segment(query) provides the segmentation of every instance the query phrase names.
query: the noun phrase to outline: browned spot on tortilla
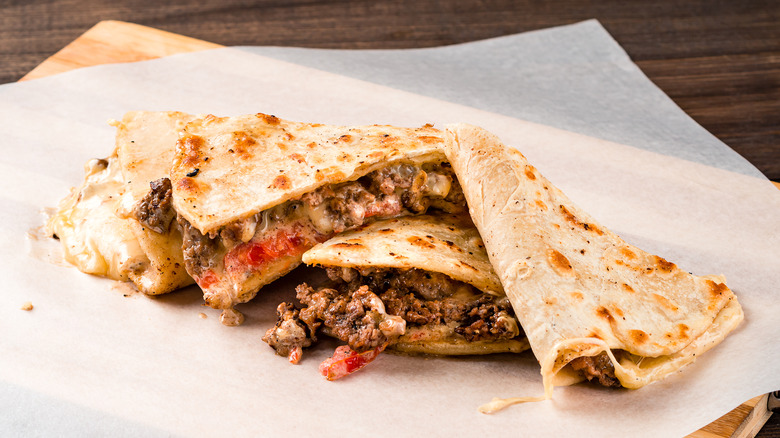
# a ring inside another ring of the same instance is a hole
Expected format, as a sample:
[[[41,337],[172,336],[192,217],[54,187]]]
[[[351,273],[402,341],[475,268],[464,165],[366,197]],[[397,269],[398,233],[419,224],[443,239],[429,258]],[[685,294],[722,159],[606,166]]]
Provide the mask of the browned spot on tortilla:
[[[611,323],[615,320],[609,311],[609,310],[602,306],[600,306],[600,307],[596,309],[596,315],[601,318],[605,319],[609,322]]]
[[[289,132],[285,131],[284,136],[288,141],[291,141],[295,139],[295,136]]]
[[[626,283],[623,283],[622,286],[623,290],[630,293],[634,293],[635,291],[631,286]]]
[[[317,143],[315,142],[311,142],[307,144],[307,147],[311,148],[315,148],[317,145]]]
[[[385,146],[390,146],[394,144],[397,140],[397,138],[393,136],[389,135],[386,134],[381,137],[380,143]]]
[[[612,306],[612,310],[617,316],[622,318],[624,315],[624,313],[621,308],[618,307],[614,305]]]
[[[570,292],[571,297],[579,301],[583,300],[584,298],[583,294],[579,291],[572,291],[574,292]]]
[[[548,262],[551,266],[559,275],[564,276],[570,276],[574,274],[574,272],[570,262],[564,255],[556,250],[552,249],[548,249],[547,255],[548,257]]]
[[[541,210],[546,211],[548,208],[546,204],[542,201],[538,199],[535,202],[536,204]]]
[[[271,125],[277,125],[280,123],[280,119],[277,117],[273,115],[269,115],[261,113],[259,113],[255,116],[263,120],[266,124]]]
[[[631,260],[636,258],[636,254],[628,248],[624,247],[620,248],[620,253],[627,259]]]
[[[676,269],[676,265],[674,263],[666,261],[666,260],[658,256],[654,256],[655,260],[656,268],[657,270],[662,272],[669,273]]]
[[[522,153],[517,150],[513,148],[508,148],[506,149],[505,149],[509,155],[514,155],[521,159],[521,161],[525,161],[526,159]]]
[[[599,235],[603,235],[603,231],[599,227],[594,224],[591,224],[580,221],[576,216],[563,205],[559,205],[559,208],[565,220],[578,227],[582,228],[586,231],[590,231],[595,233]]]
[[[529,165],[526,165],[524,171],[525,174],[527,178],[531,180],[535,180],[536,178],[533,167]]]
[[[184,177],[179,180],[177,185],[179,189],[185,192],[195,192],[198,188],[198,184],[196,180],[190,177]]]
[[[305,158],[303,155],[296,153],[292,153],[294,154],[289,155],[289,158],[298,162],[299,163],[305,163]]]
[[[274,179],[271,185],[272,188],[281,189],[289,189],[291,186],[291,180],[285,175],[280,175],[275,178]]]
[[[424,143],[429,144],[435,143],[441,141],[441,137],[431,136],[418,136],[418,139]]]
[[[479,271],[477,268],[467,263],[462,261],[458,261],[458,265],[461,266],[468,268],[474,271]]]
[[[319,170],[317,170],[315,174],[315,180],[319,182],[319,181],[323,181],[325,179],[325,175]]]
[[[351,155],[347,153],[342,153],[338,158],[338,160],[344,162],[349,161],[353,159],[352,155]]]
[[[547,297],[543,299],[544,303],[548,305],[555,305],[557,302],[558,301],[556,297]]]
[[[287,143],[283,142],[277,142],[276,145],[281,151],[287,151],[289,147],[289,146]]]
[[[641,330],[630,330],[628,334],[631,341],[637,344],[642,344],[646,343],[649,339],[649,335]]]
[[[367,158],[372,159],[379,159],[383,157],[384,157],[385,154],[383,152],[379,151],[376,151],[369,154],[368,154]]]
[[[672,311],[676,311],[680,308],[679,307],[665,297],[661,295],[653,293],[652,295],[653,299],[657,302],[662,306]]]
[[[257,141],[248,133],[244,131],[237,131],[232,133],[231,149],[238,154],[240,158],[244,159],[248,159],[252,157],[251,148],[257,144]]]
[[[196,167],[200,162],[200,154],[205,142],[204,138],[196,135],[188,135],[181,138],[177,141],[180,152],[184,157],[181,161],[181,165],[184,167],[191,168]]]
[[[352,136],[348,134],[343,134],[345,135],[341,135],[338,139],[338,141],[343,142],[350,142],[354,139],[353,138]]]
[[[432,244],[431,242],[425,239],[421,238],[417,236],[411,236],[407,238],[408,243],[409,242],[413,245],[423,247],[423,248],[434,249],[436,248],[436,245]]]
[[[685,324],[682,323],[677,325],[678,333],[678,337],[682,339],[688,338],[689,337],[688,332],[690,328]]]
[[[465,251],[453,242],[448,240],[442,240],[442,241],[446,246],[455,251],[463,253]]]
[[[586,337],[590,338],[594,338],[602,340],[604,340],[603,336],[602,335],[598,330],[594,328],[591,331]]]
[[[709,289],[710,294],[711,294],[713,299],[719,298],[728,292],[729,288],[725,284],[716,282],[711,280],[706,280],[706,283]]]
[[[325,177],[332,181],[340,181],[346,179],[346,175],[340,169],[334,168],[327,168],[329,169],[324,169],[322,173],[323,173]]]
[[[394,230],[390,228],[386,228],[378,230],[379,233],[386,234],[390,234],[394,232]]]
[[[366,247],[361,243],[344,241],[346,242],[340,242],[333,245],[333,247],[338,248],[349,248],[362,247]]]

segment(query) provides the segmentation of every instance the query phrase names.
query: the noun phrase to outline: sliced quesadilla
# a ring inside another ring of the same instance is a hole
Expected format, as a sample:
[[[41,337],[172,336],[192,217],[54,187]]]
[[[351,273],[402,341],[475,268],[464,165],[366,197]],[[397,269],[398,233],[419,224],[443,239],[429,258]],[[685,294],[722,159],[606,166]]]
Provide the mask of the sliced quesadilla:
[[[735,294],[726,286],[724,278],[696,276],[678,268],[675,264],[628,244],[575,205],[535,169],[517,150],[504,146],[497,137],[482,129],[467,125],[455,125],[447,128],[452,137],[446,143],[447,155],[462,186],[475,224],[484,240],[490,259],[528,337],[533,351],[541,365],[546,397],[550,397],[554,385],[581,380],[591,380],[607,386],[638,388],[662,378],[694,360],[697,356],[721,342],[744,318]]]
[[[192,116],[177,112],[129,112],[117,123],[116,149],[108,159],[91,160],[86,166],[84,183],[62,201],[56,214],[50,219],[48,227],[62,242],[66,259],[84,272],[123,281],[132,281],[139,290],[147,294],[159,294],[169,292],[194,282],[184,269],[181,234],[172,216],[165,217],[158,212],[164,210],[166,188],[164,187],[179,131]],[[167,195],[170,200],[170,188],[168,184]]]
[[[279,304],[277,324],[262,339],[295,364],[301,358],[302,350],[316,340],[318,331],[346,342],[331,359],[323,363],[321,370],[328,379],[336,379],[359,369],[386,348],[407,352],[446,355],[466,355],[525,351],[528,344],[498,279],[490,264],[480,237],[467,215],[446,215],[434,217],[426,215],[377,222],[340,235],[312,248],[303,255],[304,263],[324,268],[330,281],[321,287],[312,287],[304,283],[295,288],[302,307],[298,309],[290,303]]]
[[[414,129],[375,125],[347,127],[291,122],[270,115],[259,114],[233,117],[208,116],[188,123],[179,139],[171,173],[173,202],[184,237],[183,250],[187,270],[203,290],[206,303],[213,308],[229,309],[254,297],[259,289],[298,266],[305,251],[337,234],[375,220],[426,212],[430,208],[448,212],[466,211],[462,194],[442,151],[443,133],[429,126]]]

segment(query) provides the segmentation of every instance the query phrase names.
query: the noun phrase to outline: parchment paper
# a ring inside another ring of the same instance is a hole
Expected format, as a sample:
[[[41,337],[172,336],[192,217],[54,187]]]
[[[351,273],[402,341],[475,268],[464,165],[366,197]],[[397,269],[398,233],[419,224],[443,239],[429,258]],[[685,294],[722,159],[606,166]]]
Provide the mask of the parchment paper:
[[[500,46],[545,56],[507,64],[488,52],[494,41],[438,49],[390,52],[395,62],[386,71],[410,72],[415,61],[441,50],[462,56],[421,68],[419,77],[404,75],[418,89],[404,91],[259,55],[249,48],[227,48],[132,64],[94,67],[43,79],[0,87],[0,149],[0,267],[4,281],[0,320],[0,434],[4,436],[278,436],[284,434],[328,436],[363,433],[379,436],[557,436],[575,431],[582,436],[678,436],[695,431],[752,397],[780,388],[780,345],[775,327],[780,308],[780,238],[776,221],[780,214],[780,192],[739,157],[691,121],[654,88],[596,22],[503,38]],[[696,274],[724,274],[745,309],[746,322],[720,345],[674,376],[637,391],[613,391],[585,386],[557,388],[551,401],[519,405],[490,417],[477,412],[477,407],[493,398],[542,394],[538,363],[530,354],[463,358],[412,357],[384,354],[363,371],[337,382],[326,382],[317,372],[318,363],[331,354],[336,343],[325,342],[305,353],[300,365],[292,367],[259,339],[275,319],[274,308],[308,272],[300,269],[263,290],[256,300],[239,308],[248,318],[241,327],[222,327],[216,311],[204,307],[196,287],[152,299],[111,281],[84,275],[61,261],[58,244],[40,233],[47,207],[52,207],[83,177],[82,164],[89,158],[109,155],[115,131],[104,122],[134,109],[173,110],[222,115],[263,112],[294,120],[346,124],[388,123],[409,126],[467,122],[488,128],[510,145],[522,138],[535,138],[534,147],[522,151],[534,165],[588,212],[633,244],[663,257]],[[574,130],[588,126],[595,112],[601,123],[595,135],[633,145],[623,145],[522,121],[517,116]],[[512,95],[534,94],[535,99],[476,105],[481,96],[510,85]],[[461,78],[477,74],[499,87],[466,87]],[[328,51],[290,51],[300,59],[347,55]],[[432,75],[438,75],[436,90],[420,95]],[[622,72],[619,82],[600,72]],[[566,63],[576,45],[577,65]],[[620,92],[600,93],[618,82]],[[19,309],[27,300],[35,306],[30,312]]]

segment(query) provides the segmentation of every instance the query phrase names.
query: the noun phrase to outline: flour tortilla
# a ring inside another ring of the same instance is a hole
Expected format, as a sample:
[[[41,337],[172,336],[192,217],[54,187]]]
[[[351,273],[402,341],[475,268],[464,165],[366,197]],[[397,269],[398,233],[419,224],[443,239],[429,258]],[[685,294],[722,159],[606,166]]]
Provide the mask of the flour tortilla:
[[[446,127],[452,138],[446,143],[447,155],[464,190],[472,218],[484,241],[491,261],[530,341],[531,347],[541,365],[546,397],[551,397],[553,385],[575,382],[579,376],[567,364],[576,357],[606,353],[614,364],[616,377],[625,388],[637,388],[658,380],[677,370],[720,342],[744,317],[736,297],[721,277],[702,277],[689,274],[672,263],[633,246],[599,224],[546,179],[516,150],[504,146],[497,137],[481,128],[460,124]]]
[[[271,115],[257,114],[232,117],[209,116],[192,121],[185,128],[179,142],[171,173],[176,211],[203,234],[214,232],[224,226],[250,217],[260,212],[328,184],[354,180],[391,163],[401,161],[417,162],[444,161],[442,149],[443,133],[433,127],[407,128],[380,125],[366,126],[336,126],[289,121]]]
[[[416,269],[445,274],[451,278],[474,286],[477,290],[499,297],[505,296],[499,280],[488,259],[482,240],[470,220],[452,215],[404,217],[378,222],[354,231],[344,233],[312,248],[303,255],[304,264],[333,267],[362,268],[373,267],[377,268]],[[446,355],[466,355],[508,352],[518,353],[528,349],[528,342],[524,337],[498,341],[469,341],[454,332],[453,327],[446,326],[411,328],[407,327],[407,332],[389,347],[403,352]]]
[[[289,242],[273,245],[272,251],[279,247],[285,249],[258,268],[250,267],[243,257],[232,258],[230,251],[237,248],[224,246],[222,232],[226,227],[250,231],[252,241],[243,240],[245,247],[253,245],[261,246],[263,239],[274,239],[274,233],[294,233],[267,225],[272,222],[278,224],[284,220],[269,219],[269,210],[326,185],[353,181],[375,170],[399,163],[421,164],[444,162],[442,146],[444,133],[427,125],[419,128],[405,128],[379,125],[365,126],[336,126],[287,121],[271,115],[257,114],[231,117],[206,116],[189,122],[179,138],[171,172],[174,208],[187,228],[193,227],[200,235],[185,230],[185,235],[207,236],[218,250],[209,255],[208,268],[201,268],[203,264],[188,263],[187,268],[204,291],[204,298],[208,306],[221,309],[231,309],[237,304],[251,300],[260,288],[291,271],[300,264],[303,251],[290,251],[284,246],[298,246]],[[232,262],[226,267],[225,259]],[[289,238],[286,234],[278,240]]]
[[[169,292],[195,282],[185,270],[182,249],[182,236],[174,221],[166,232],[158,233],[139,223],[132,214],[132,210],[149,192],[151,182],[168,176],[179,132],[194,116],[180,112],[161,112],[133,111],[125,114],[121,122],[116,125],[117,129],[116,141],[117,153],[126,185],[119,214],[124,216],[143,251],[150,261],[137,276],[134,281],[140,290],[148,294],[160,294]]]
[[[174,225],[167,233],[159,234],[146,228],[137,221],[132,213],[134,206],[149,190],[149,182],[167,176],[179,129],[193,116],[175,112],[129,112],[115,125],[117,129],[116,148],[108,158],[101,160],[90,160],[85,167],[85,181],[60,203],[58,210],[48,222],[48,229],[61,240],[66,260],[84,272],[121,281],[131,281],[141,291],[147,294],[159,294],[169,292],[194,282],[183,267],[181,245],[181,235]]]

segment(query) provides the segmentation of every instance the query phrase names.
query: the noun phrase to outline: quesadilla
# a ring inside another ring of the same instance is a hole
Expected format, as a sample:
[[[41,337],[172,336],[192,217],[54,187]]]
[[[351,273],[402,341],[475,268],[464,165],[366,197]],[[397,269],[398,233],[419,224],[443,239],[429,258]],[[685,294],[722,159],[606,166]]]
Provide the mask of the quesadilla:
[[[164,210],[164,181],[167,176],[179,131],[192,116],[177,112],[129,112],[117,123],[116,148],[108,158],[91,160],[85,165],[85,181],[61,202],[57,212],[49,221],[48,228],[62,243],[66,259],[84,272],[123,281],[131,281],[144,294],[159,294],[169,292],[194,282],[184,268],[181,246],[181,235],[172,217],[158,214]]]
[[[277,324],[262,339],[295,364],[300,360],[303,348],[316,341],[318,331],[346,342],[321,368],[323,375],[332,380],[354,372],[387,348],[404,352],[446,355],[466,355],[525,351],[528,345],[511,306],[489,261],[480,237],[467,215],[458,216],[446,215],[434,217],[426,215],[377,222],[340,235],[312,248],[303,255],[304,263],[324,268],[329,280],[324,286],[315,288],[303,283],[296,288],[297,298],[302,305],[300,309],[289,303],[279,304]]]
[[[680,269],[675,264],[628,244],[575,205],[535,169],[517,150],[504,146],[497,137],[481,129],[466,124],[446,127],[452,138],[446,144],[448,157],[463,188],[473,220],[483,239],[492,263],[527,335],[533,351],[541,365],[546,397],[550,397],[554,385],[589,380],[608,386],[638,388],[669,375],[722,341],[744,317],[736,297],[721,277],[696,276]]]
[[[229,309],[254,297],[259,289],[298,266],[305,251],[337,234],[374,220],[423,213],[432,208],[447,212],[465,211],[466,207],[460,189],[442,152],[443,133],[429,126],[413,129],[378,125],[346,127],[286,121],[271,115],[257,114],[232,117],[208,116],[188,123],[179,139],[171,173],[173,202],[183,234],[183,251],[187,270],[203,290],[207,305],[219,309]]]

